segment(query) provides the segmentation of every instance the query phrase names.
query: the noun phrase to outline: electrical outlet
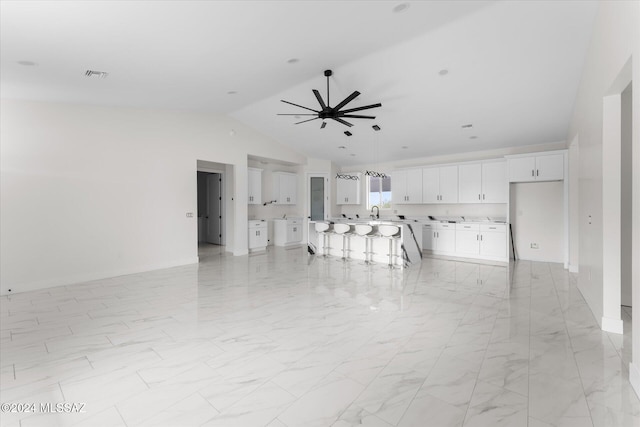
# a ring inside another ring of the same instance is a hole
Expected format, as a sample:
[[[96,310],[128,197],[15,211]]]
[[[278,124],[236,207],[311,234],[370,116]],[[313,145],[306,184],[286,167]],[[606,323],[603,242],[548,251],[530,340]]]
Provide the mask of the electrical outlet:
[[[530,249],[539,249],[538,243],[531,243],[530,247],[532,248]]]
[[[191,212],[187,212],[186,215],[187,218],[191,218],[195,215]]]

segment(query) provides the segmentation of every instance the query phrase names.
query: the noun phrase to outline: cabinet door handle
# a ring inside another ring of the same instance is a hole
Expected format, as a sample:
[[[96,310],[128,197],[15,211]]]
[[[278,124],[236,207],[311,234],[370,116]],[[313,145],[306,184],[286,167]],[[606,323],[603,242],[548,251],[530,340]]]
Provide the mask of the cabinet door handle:
[[[482,241],[483,240],[483,236],[481,234],[480,236],[480,240]]]
[[[477,237],[477,240],[479,240],[479,235],[475,236]]]
[[[485,194],[483,194],[482,197],[483,200],[485,200]]]
[[[433,237],[436,238],[436,233],[434,230],[433,235]]]
[[[481,196],[479,193],[478,198],[480,200],[481,200]]]
[[[536,176],[539,176],[539,171],[540,170],[536,169]]]
[[[532,177],[534,177],[535,176],[534,171],[533,169],[532,171]]]

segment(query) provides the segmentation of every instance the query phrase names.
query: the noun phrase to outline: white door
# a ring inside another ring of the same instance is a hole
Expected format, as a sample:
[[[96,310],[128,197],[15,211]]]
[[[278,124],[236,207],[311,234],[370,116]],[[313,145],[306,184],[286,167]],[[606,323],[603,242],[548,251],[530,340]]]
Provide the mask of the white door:
[[[424,168],[422,171],[422,203],[439,203],[440,187],[440,168]]]
[[[329,180],[327,174],[308,174],[307,176],[308,186],[308,203],[307,210],[309,213],[309,219],[312,221],[321,221],[329,218]]]
[[[440,203],[458,203],[458,166],[447,166],[445,167],[440,167],[439,170],[440,196]]]
[[[222,183],[221,174],[216,173],[212,173],[207,176],[208,209],[207,216],[208,229],[207,227],[207,242],[220,245],[222,241],[222,229],[221,225],[222,221]]]
[[[508,186],[506,172],[506,162],[491,162],[482,164],[482,203],[507,203],[508,193]]]
[[[564,154],[554,154],[552,155],[536,156],[536,180],[541,181],[547,181],[564,180]]]
[[[508,172],[509,182],[530,182],[535,180],[535,157],[523,157],[519,158],[510,158],[508,161]]]
[[[459,165],[458,169],[459,173],[459,203],[481,203],[481,179],[482,175],[481,170],[482,165],[480,163],[476,164]]]

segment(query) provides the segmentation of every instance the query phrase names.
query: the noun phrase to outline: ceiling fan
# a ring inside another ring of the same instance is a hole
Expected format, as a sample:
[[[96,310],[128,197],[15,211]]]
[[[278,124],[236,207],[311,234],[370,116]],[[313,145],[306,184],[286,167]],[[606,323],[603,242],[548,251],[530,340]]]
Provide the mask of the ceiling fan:
[[[332,70],[327,70],[323,72],[327,80],[327,99],[325,104],[318,90],[313,89],[313,92],[320,105],[321,110],[317,110],[283,100],[280,101],[282,102],[314,112],[305,114],[277,114],[280,115],[306,116],[315,116],[315,117],[295,123],[298,124],[320,119],[322,119],[321,129],[326,126],[326,119],[332,119],[340,123],[349,127],[354,125],[343,118],[356,119],[375,119],[375,116],[359,115],[350,113],[379,107],[383,104],[378,103],[365,106],[342,110],[347,104],[360,95],[360,92],[355,91],[338,104],[333,107],[329,106],[329,78],[332,74]]]

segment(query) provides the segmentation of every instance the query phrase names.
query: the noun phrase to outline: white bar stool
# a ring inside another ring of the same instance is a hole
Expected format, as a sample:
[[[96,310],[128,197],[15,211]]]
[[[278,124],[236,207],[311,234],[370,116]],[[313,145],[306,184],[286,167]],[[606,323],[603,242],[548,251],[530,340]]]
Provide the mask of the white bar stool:
[[[364,264],[371,264],[370,256],[373,252],[369,250],[369,242],[371,241],[373,232],[374,232],[374,227],[370,225],[366,224],[359,224],[355,226],[355,233],[365,239],[365,250],[363,253],[365,257]]]
[[[342,223],[334,224],[334,232],[338,235],[342,235],[343,239],[342,250],[343,254],[342,258],[344,261],[348,260],[348,253],[350,251],[347,247],[347,241],[350,240],[350,235],[349,231],[351,230],[351,225]]]
[[[394,257],[398,257],[394,252],[394,241],[399,239],[400,227],[393,225],[379,225],[378,230],[381,235],[389,240],[388,264],[389,268],[394,268]]]
[[[330,246],[326,244],[329,239],[329,234],[332,234],[331,227],[331,223],[321,222],[315,222],[315,230],[319,236],[322,236],[322,246],[323,256],[328,256],[330,248]]]

